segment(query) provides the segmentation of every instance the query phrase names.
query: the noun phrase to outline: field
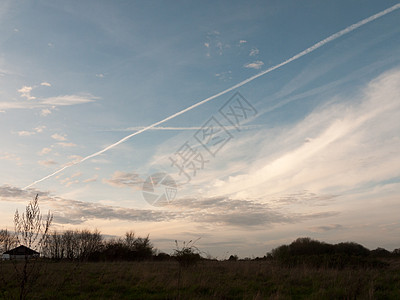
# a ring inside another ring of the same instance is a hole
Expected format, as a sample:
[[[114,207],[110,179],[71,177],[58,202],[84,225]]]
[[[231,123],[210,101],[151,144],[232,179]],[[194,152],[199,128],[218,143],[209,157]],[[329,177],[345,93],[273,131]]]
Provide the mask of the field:
[[[400,261],[391,259],[388,266],[383,268],[345,268],[341,270],[299,266],[292,268],[283,267],[271,261],[202,261],[194,266],[180,269],[178,263],[174,261],[118,262],[75,263],[71,262],[41,262],[35,264],[36,272],[34,278],[30,278],[27,284],[28,290],[27,299],[218,299],[400,299]],[[23,262],[16,265],[10,262],[1,262],[0,295],[1,299],[13,299],[18,297],[19,285],[15,268],[22,268]]]

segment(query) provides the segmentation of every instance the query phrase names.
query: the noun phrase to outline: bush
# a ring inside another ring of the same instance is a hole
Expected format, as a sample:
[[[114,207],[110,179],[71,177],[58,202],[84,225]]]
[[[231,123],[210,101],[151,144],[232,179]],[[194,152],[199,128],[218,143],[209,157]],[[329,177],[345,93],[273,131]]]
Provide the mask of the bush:
[[[388,251],[381,248],[371,251],[359,244],[352,242],[346,242],[332,245],[307,238],[299,238],[289,245],[282,245],[272,250],[267,256],[283,265],[289,267],[294,267],[298,265],[305,265],[318,268],[332,268],[341,269],[347,267],[383,267],[388,265],[373,258],[376,257],[386,257],[392,254]]]
[[[237,261],[238,260],[238,256],[236,255],[231,255],[228,260],[229,261]]]
[[[198,248],[193,244],[196,242],[189,241],[188,243],[184,242],[182,247],[179,247],[177,240],[175,240],[176,248],[173,255],[178,262],[181,267],[188,267],[197,264],[201,259],[200,252]]]

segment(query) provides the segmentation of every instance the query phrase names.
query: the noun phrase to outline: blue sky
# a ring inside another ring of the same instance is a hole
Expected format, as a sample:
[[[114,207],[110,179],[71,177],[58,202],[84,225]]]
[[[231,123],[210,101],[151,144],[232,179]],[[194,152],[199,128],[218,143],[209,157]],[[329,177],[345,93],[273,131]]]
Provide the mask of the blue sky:
[[[22,208],[36,193],[40,193],[43,209],[51,209],[55,216],[54,228],[61,230],[72,228],[98,228],[103,234],[120,235],[133,228],[140,236],[149,234],[156,247],[169,252],[175,241],[199,238],[198,247],[221,259],[229,252],[240,256],[263,255],[273,247],[302,236],[333,242],[347,240],[357,241],[371,248],[382,246],[390,249],[399,248],[400,223],[398,218],[400,182],[400,121],[400,9],[395,9],[262,76],[135,136],[99,155],[77,163],[129,135],[191,106],[283,62],[328,37],[362,20],[396,5],[399,1],[309,1],[71,1],[2,1],[0,7],[0,227],[12,229],[12,216],[16,208]],[[149,176],[159,171],[169,175],[177,184],[177,196],[166,206],[151,206],[142,195],[143,183]],[[221,109],[230,107],[238,91],[252,107],[236,129],[221,113]],[[212,122],[226,136],[213,156],[203,147],[199,138]],[[170,161],[184,150],[198,154],[196,173],[186,165],[190,180]],[[46,177],[66,167],[53,176]]]

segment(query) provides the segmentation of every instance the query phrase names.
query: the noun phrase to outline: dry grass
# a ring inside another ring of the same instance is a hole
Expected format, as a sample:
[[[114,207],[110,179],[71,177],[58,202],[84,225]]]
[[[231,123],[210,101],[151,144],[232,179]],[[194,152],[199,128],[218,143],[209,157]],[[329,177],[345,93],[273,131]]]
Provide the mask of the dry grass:
[[[382,269],[316,269],[305,267],[285,268],[268,261],[239,261],[235,262],[203,261],[197,265],[183,270],[181,286],[179,294],[181,299],[356,299],[399,299],[400,291],[400,261],[392,260],[389,267]],[[28,299],[178,299],[178,263],[173,260],[163,262],[144,262],[88,263],[76,264],[68,262],[41,262],[42,266],[39,276],[29,292]],[[1,262],[0,298],[13,299],[18,293],[18,287],[13,265],[9,262]]]

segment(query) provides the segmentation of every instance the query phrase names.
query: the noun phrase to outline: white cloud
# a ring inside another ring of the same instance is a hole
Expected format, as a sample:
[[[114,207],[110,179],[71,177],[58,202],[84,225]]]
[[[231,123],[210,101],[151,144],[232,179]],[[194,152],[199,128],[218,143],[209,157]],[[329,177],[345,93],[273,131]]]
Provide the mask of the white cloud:
[[[205,46],[207,53],[206,51],[206,56],[209,57],[213,54],[215,54],[222,55],[225,49],[231,48],[230,47],[230,45],[226,43],[222,40],[219,32],[217,31],[212,31],[207,34],[207,40],[203,45]]]
[[[39,155],[45,155],[51,152],[52,150],[53,149],[49,148],[46,147],[42,149],[39,153]]]
[[[72,156],[68,156],[68,159],[72,160],[72,162],[76,162],[82,160],[83,158],[82,156],[76,155],[70,155]]]
[[[216,73],[215,76],[221,80],[225,81],[233,79],[232,78],[232,71],[225,71],[227,72]]]
[[[39,164],[45,166],[50,166],[58,164],[56,161],[50,159],[48,160],[44,160],[38,161]]]
[[[39,126],[34,129],[37,133],[39,133],[43,132],[43,130],[47,127],[45,126]]]
[[[9,153],[2,153],[4,154],[0,154],[0,160],[18,161],[19,161],[22,159],[15,154]]]
[[[24,86],[17,91],[22,94],[20,96],[27,99],[28,100],[33,100],[37,98],[33,96],[30,95],[32,94],[30,94],[33,88],[30,86]]]
[[[126,187],[141,188],[142,185],[144,181],[138,174],[134,173],[128,173],[120,171],[115,171],[111,178],[109,179],[103,179],[103,183],[105,183],[111,186],[118,187]]]
[[[36,134],[36,132],[24,131],[19,131],[18,134],[20,136],[28,136]]]
[[[65,184],[66,187],[69,187],[74,184],[78,184],[79,182],[79,180],[72,180],[74,181],[70,181]]]
[[[47,82],[43,82],[39,84],[42,86],[52,87],[51,86],[51,84]]]
[[[72,176],[71,174],[71,178],[79,177],[83,175],[82,174],[81,172],[78,172],[74,173]]]
[[[262,61],[254,61],[254,62],[246,64],[243,66],[246,68],[260,69],[264,64]]]
[[[82,183],[88,183],[97,181],[98,177],[98,175],[96,175],[92,177],[82,181],[84,182]]]
[[[248,42],[245,40],[241,40],[240,39],[239,44],[243,44]]]
[[[106,76],[104,74],[101,73],[94,75],[99,78],[103,78]]]
[[[52,113],[50,109],[42,109],[41,112],[41,116],[45,116],[43,117],[47,116]]]
[[[81,104],[94,102],[94,101],[99,98],[93,96],[89,94],[84,94],[86,95],[68,95],[53,97],[46,98],[42,99],[41,104],[44,104],[54,106],[65,106]]]
[[[90,162],[97,164],[107,164],[111,163],[111,161],[104,158],[94,158],[90,159]]]
[[[252,50],[251,48],[251,52],[250,50],[249,56],[255,56],[259,54],[259,50],[257,48],[253,48]]]
[[[33,108],[34,106],[32,102],[28,103],[16,102],[0,102],[0,108],[1,110],[18,109],[26,109]]]
[[[222,180],[216,180],[211,186],[212,195],[234,194],[238,197],[265,197],[269,195],[301,190],[305,189],[318,193],[346,193],[352,189],[371,186],[399,176],[400,158],[398,154],[400,147],[400,140],[397,135],[400,130],[400,104],[398,100],[400,93],[400,70],[385,73],[370,83],[364,91],[351,99],[346,99],[342,103],[316,110],[306,118],[290,129],[282,128],[280,134],[275,134],[270,130],[265,130],[263,136],[266,141],[262,148],[263,155],[251,163],[246,172],[242,171],[240,175],[234,175]],[[247,141],[247,149],[260,149],[260,137],[256,134],[253,141]],[[204,173],[204,177],[213,179],[212,174]],[[232,147],[238,148],[233,141]]]
[[[28,136],[35,135],[35,134],[43,132],[43,130],[47,127],[43,126],[39,126],[35,128],[31,131],[20,131],[16,133],[20,136]]]
[[[57,133],[54,134],[50,136],[52,137],[52,138],[58,141],[66,141],[67,139],[66,137]]]
[[[20,92],[22,94],[30,93],[32,91],[32,87],[28,86],[24,86],[17,91]]]
[[[95,102],[99,98],[89,94],[81,94],[77,95],[67,95],[45,98],[41,99],[37,99],[37,101],[23,102],[19,102],[15,101],[11,102],[0,102],[0,110],[21,109],[33,109],[38,108],[45,109],[49,107],[54,108],[58,106],[69,106],[82,104]],[[27,97],[31,100],[36,98],[31,96],[25,93],[25,97]]]
[[[66,142],[61,142],[57,143],[57,144],[65,148],[70,147],[76,147],[77,145],[73,143],[69,142],[70,143]]]

